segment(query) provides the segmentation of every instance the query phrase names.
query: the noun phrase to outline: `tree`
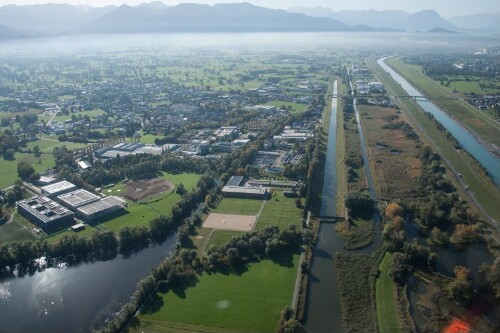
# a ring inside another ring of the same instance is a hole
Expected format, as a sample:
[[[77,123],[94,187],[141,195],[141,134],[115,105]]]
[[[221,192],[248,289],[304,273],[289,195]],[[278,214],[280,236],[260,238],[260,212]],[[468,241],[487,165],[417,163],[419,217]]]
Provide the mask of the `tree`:
[[[33,174],[35,174],[35,170],[34,169],[31,165],[26,162],[23,161],[18,163],[18,167],[17,168],[19,177],[23,180],[26,181],[28,181]]]
[[[449,282],[445,289],[446,296],[451,299],[458,303],[462,303],[465,302],[471,298],[473,293],[470,271],[465,267],[461,266],[457,266],[454,268],[455,278],[453,281]]]
[[[35,157],[39,158],[41,156],[41,152],[40,149],[38,145],[35,145],[33,148],[33,153]]]
[[[392,220],[396,217],[404,217],[404,211],[403,207],[402,207],[396,203],[389,203],[386,208],[385,211],[385,213],[386,217]]]
[[[373,208],[373,201],[366,193],[360,192],[350,192],[346,197],[345,202],[346,206],[349,210],[354,212],[365,211],[371,211]]]
[[[177,185],[176,193],[182,196],[186,191],[185,187],[184,187],[183,183],[179,183],[178,187]]]
[[[408,264],[408,260],[406,254],[399,252],[397,252],[392,255],[389,271],[389,274],[394,281],[399,284],[402,285],[405,283],[408,277],[411,272],[411,268]]]

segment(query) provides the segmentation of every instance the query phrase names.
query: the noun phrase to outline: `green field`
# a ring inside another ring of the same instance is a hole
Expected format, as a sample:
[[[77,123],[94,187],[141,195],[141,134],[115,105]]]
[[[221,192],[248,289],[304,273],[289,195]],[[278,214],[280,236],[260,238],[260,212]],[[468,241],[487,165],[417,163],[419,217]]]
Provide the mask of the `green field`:
[[[14,161],[8,161],[0,157],[0,170],[2,171],[2,175],[0,178],[0,188],[4,188],[13,184],[18,177],[17,168],[18,163],[22,161],[26,162],[33,166],[36,172],[42,172],[55,166],[55,161],[51,153],[54,147],[59,146],[65,146],[71,149],[86,146],[83,144],[77,144],[69,142],[63,142],[42,139],[35,142],[29,142],[26,149],[32,149],[34,146],[38,145],[42,153],[42,155],[38,158],[32,154],[24,153],[16,153]]]
[[[305,111],[308,106],[307,104],[303,104],[285,101],[275,100],[265,104],[267,105],[271,105],[277,107],[279,110],[283,105],[286,107],[290,106],[291,108],[291,112],[296,112],[300,113]]]
[[[220,246],[224,244],[232,238],[242,233],[237,231],[223,230],[213,230],[210,235],[210,238],[207,243],[204,250],[208,250],[211,246]]]
[[[288,198],[284,196],[282,191],[275,191],[271,199],[267,200],[260,216],[257,222],[256,228],[261,229],[270,225],[277,225],[280,229],[284,229],[291,225],[300,225],[302,218],[301,214],[302,210],[296,207],[295,202],[295,198]]]
[[[136,332],[153,332],[147,328],[154,326],[156,332],[171,332],[170,327],[178,327],[180,322],[187,330],[190,325],[194,325],[194,332],[197,325],[227,329],[235,331],[268,332],[274,332],[281,308],[291,303],[299,259],[299,254],[283,258],[277,263],[267,259],[244,267],[243,272],[224,274],[206,274],[200,275],[195,287],[190,287],[184,290],[173,290],[166,293],[159,293],[145,306],[139,318],[141,324]]]
[[[19,224],[15,222],[9,222],[11,223],[6,223],[0,226],[0,243],[12,241],[32,240],[36,239],[28,230]]]
[[[229,198],[224,198],[213,212],[218,213],[226,214],[249,215],[257,215],[260,210],[264,200],[256,199],[251,199]]]
[[[401,328],[399,324],[398,310],[394,290],[394,283],[388,273],[392,254],[387,251],[380,264],[379,268],[380,274],[376,281],[376,296],[375,294],[376,299],[377,319],[379,332],[400,332]]]
[[[167,216],[171,214],[171,210],[174,204],[179,201],[181,197],[175,191],[171,191],[144,200],[144,201],[137,203],[129,201],[126,213],[100,223],[100,227],[117,232],[124,226],[134,226],[145,225],[152,219],[161,215]],[[176,185],[183,183],[186,189],[194,189],[202,175],[184,173],[182,174],[175,174],[163,173],[163,177]],[[123,193],[125,184],[119,183],[111,188],[102,190],[104,194],[111,195],[120,195]]]

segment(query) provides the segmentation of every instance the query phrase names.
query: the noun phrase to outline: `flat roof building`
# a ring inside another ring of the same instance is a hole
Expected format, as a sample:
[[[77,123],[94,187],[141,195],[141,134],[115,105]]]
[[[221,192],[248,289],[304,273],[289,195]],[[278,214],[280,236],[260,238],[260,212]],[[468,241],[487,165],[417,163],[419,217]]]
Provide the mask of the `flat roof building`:
[[[247,186],[224,186],[222,190],[223,196],[226,197],[243,198],[247,198],[264,199],[267,195],[267,188],[261,186],[257,187]]]
[[[102,198],[102,199],[83,206],[77,208],[76,212],[83,220],[87,221],[91,221],[111,214],[117,211],[124,209],[125,201],[115,196],[110,196]]]
[[[19,214],[23,216],[42,229],[47,232],[57,231],[72,224],[74,221],[74,213],[63,207],[45,196],[40,196],[34,198],[21,200],[16,203]]]
[[[231,187],[240,186],[242,183],[244,179],[244,177],[242,176],[232,176],[226,184],[227,187]]]
[[[61,181],[59,182],[41,187],[42,193],[50,197],[54,197],[73,191],[77,189],[77,187],[73,184],[67,181]]]
[[[82,189],[79,189],[59,196],[58,195],[57,199],[61,204],[70,209],[74,210],[80,207],[100,200],[100,197],[86,190]]]

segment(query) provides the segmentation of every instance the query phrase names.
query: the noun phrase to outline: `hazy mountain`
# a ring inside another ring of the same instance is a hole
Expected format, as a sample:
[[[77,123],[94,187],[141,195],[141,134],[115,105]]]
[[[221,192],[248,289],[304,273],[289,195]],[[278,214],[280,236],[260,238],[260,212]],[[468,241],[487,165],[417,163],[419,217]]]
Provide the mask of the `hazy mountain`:
[[[7,5],[0,8],[0,24],[16,30],[23,30],[36,31],[49,34],[54,34],[67,32],[88,24],[98,17],[116,9],[114,6],[102,7],[98,8],[89,6],[75,6],[64,4],[45,4],[41,5],[28,5],[24,6],[12,5]]]
[[[330,8],[316,7],[311,8],[303,7],[295,7],[288,10],[291,12],[296,12],[317,17],[325,17],[335,19],[353,26],[369,26],[377,28],[403,29],[410,31],[427,31],[433,28],[442,28],[451,30],[456,29],[452,24],[444,19],[436,12],[432,10],[421,11],[414,14],[410,14],[404,11],[386,10],[382,11],[372,10],[354,10],[334,11]]]
[[[424,10],[410,15],[408,18],[401,22],[401,27],[409,31],[427,31],[434,28],[441,28],[449,30],[454,30],[457,28],[439,15],[436,11],[432,10]]]
[[[410,14],[403,11],[387,10],[383,11],[371,10],[352,10],[334,11],[330,8],[318,7],[306,8],[308,7],[295,7],[288,10],[291,12],[295,12],[317,17],[325,17],[335,19],[353,26],[362,25],[374,27],[384,27],[396,29],[401,29],[400,22],[408,18]]]
[[[142,6],[132,7],[124,5],[109,13],[98,18],[81,31],[83,32],[104,33],[151,32],[162,32],[166,31],[179,32],[217,32],[240,31],[250,32],[267,31],[342,31],[351,30],[350,26],[336,20],[324,18],[316,18],[300,14],[290,13],[283,10],[277,10],[260,7],[247,3],[206,5],[185,3],[161,10],[151,11],[146,9]]]
[[[458,16],[450,18],[449,21],[456,26],[463,29],[478,30],[487,30],[485,31],[493,30],[500,31],[500,11],[499,13],[481,14],[470,15],[462,16]]]
[[[1,25],[0,26],[0,40],[5,39],[26,38],[40,37],[42,34],[36,32],[24,31],[14,29]]]
[[[448,30],[449,29],[439,28],[433,28],[429,30],[426,32],[431,33],[440,33],[451,34],[455,34],[459,32]]]

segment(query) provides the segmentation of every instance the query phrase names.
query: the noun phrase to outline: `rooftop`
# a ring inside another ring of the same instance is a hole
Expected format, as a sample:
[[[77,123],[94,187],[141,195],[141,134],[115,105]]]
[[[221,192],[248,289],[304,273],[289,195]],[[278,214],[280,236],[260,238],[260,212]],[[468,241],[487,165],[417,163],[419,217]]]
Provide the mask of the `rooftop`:
[[[108,196],[100,200],[78,208],[78,211],[86,215],[91,215],[96,213],[118,205],[123,206],[125,202],[125,201],[115,196]]]
[[[62,181],[56,183],[41,187],[42,191],[50,195],[65,191],[72,189],[76,189],[75,185],[67,181]]]
[[[47,197],[43,196],[18,201],[17,205],[23,208],[33,215],[37,217],[41,221],[46,224],[65,216],[73,215],[73,213]]]
[[[59,200],[74,208],[80,207],[99,200],[98,196],[86,190],[82,189],[78,189],[78,190],[71,192],[58,196]]]
[[[232,187],[239,186],[242,182],[244,177],[242,176],[232,176],[229,180],[226,185],[226,187]]]

